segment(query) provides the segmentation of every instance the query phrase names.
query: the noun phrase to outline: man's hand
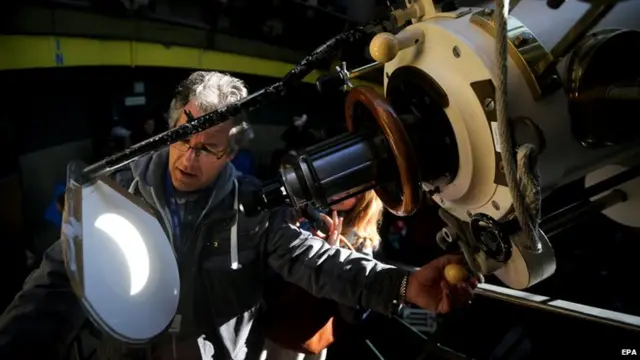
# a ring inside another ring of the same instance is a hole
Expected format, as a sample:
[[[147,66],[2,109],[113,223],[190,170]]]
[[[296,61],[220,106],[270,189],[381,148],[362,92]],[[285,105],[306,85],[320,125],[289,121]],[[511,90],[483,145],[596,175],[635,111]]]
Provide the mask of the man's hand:
[[[469,279],[456,285],[451,285],[446,279],[444,270],[447,265],[455,263],[462,264],[463,260],[461,256],[453,255],[446,255],[427,264],[409,276],[407,286],[406,300],[426,310],[439,313],[447,313],[456,308],[461,307],[468,303],[473,297],[472,289],[476,287],[478,282],[477,279]]]

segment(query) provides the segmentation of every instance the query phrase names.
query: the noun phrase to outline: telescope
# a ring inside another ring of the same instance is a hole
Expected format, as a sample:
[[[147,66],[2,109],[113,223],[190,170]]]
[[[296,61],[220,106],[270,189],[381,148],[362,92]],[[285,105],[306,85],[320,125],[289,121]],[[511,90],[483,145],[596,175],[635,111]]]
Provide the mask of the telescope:
[[[510,1],[497,0],[494,8],[457,7],[451,1],[439,9],[431,0],[408,0],[404,8],[393,10],[388,18],[342,33],[314,51],[279,82],[225,108],[195,119],[88,167],[71,171],[64,223],[81,222],[73,236],[63,235],[67,264],[74,288],[88,312],[115,336],[129,342],[141,342],[154,336],[168,327],[177,306],[179,288],[176,261],[169,242],[153,211],[108,180],[106,175],[133,160],[285,95],[323,60],[357,40],[375,34],[368,48],[374,63],[350,71],[345,64],[316,81],[320,91],[346,91],[345,118],[348,132],[307,149],[283,166],[278,177],[265,182],[260,190],[243,199],[241,209],[249,216],[283,206],[301,207],[311,204],[326,207],[373,188],[391,214],[410,216],[429,198],[439,205],[446,224],[436,239],[442,247],[461,249],[472,272],[484,275],[493,274],[509,288],[523,290],[553,275],[557,264],[549,236],[589,212],[600,212],[624,226],[640,227],[638,215],[640,130],[635,120],[640,118],[640,53],[630,50],[640,47],[640,32],[637,27],[640,6],[632,1]],[[107,291],[100,283],[109,283],[109,266],[97,238],[110,227],[126,228],[124,220],[134,223],[141,240],[133,246],[144,260],[136,262],[143,276],[123,289]],[[583,178],[585,185],[581,200],[542,219],[540,209],[543,199],[567,183]],[[380,67],[383,71],[384,95],[371,88],[351,85],[351,80]],[[573,24],[565,21],[570,14],[578,14]],[[132,301],[134,289],[142,294]]]

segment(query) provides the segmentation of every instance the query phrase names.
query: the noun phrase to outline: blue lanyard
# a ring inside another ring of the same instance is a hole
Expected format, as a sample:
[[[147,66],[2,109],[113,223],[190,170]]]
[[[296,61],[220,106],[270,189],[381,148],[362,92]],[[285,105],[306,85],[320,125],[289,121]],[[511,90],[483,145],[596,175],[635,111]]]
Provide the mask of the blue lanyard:
[[[180,243],[182,240],[180,234],[180,230],[181,220],[179,208],[175,197],[175,193],[169,171],[167,171],[166,182],[166,197],[171,217],[171,224],[173,232],[172,238]]]

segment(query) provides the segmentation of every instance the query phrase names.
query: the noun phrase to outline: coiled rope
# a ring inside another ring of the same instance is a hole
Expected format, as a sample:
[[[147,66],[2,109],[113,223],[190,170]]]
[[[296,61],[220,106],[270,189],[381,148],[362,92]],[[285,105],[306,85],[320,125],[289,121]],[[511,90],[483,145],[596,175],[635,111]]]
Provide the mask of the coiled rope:
[[[509,0],[495,0],[494,20],[496,29],[496,54],[498,66],[496,88],[496,111],[501,147],[502,164],[510,193],[513,200],[514,211],[523,233],[521,237],[514,239],[520,245],[529,251],[540,252],[543,248],[539,238],[540,209],[541,205],[540,177],[537,168],[537,149],[531,144],[524,144],[517,148],[513,136],[513,132],[508,116],[507,94],[508,80],[508,30],[507,25],[509,14]]]

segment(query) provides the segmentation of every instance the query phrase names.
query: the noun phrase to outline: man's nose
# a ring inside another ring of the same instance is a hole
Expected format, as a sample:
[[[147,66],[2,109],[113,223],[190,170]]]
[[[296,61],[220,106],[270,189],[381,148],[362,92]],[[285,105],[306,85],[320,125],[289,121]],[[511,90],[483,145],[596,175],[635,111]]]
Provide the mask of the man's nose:
[[[197,154],[197,150],[194,149],[190,147],[187,150],[184,154],[183,160],[184,164],[190,167],[196,165],[198,162],[198,158],[199,154]]]

